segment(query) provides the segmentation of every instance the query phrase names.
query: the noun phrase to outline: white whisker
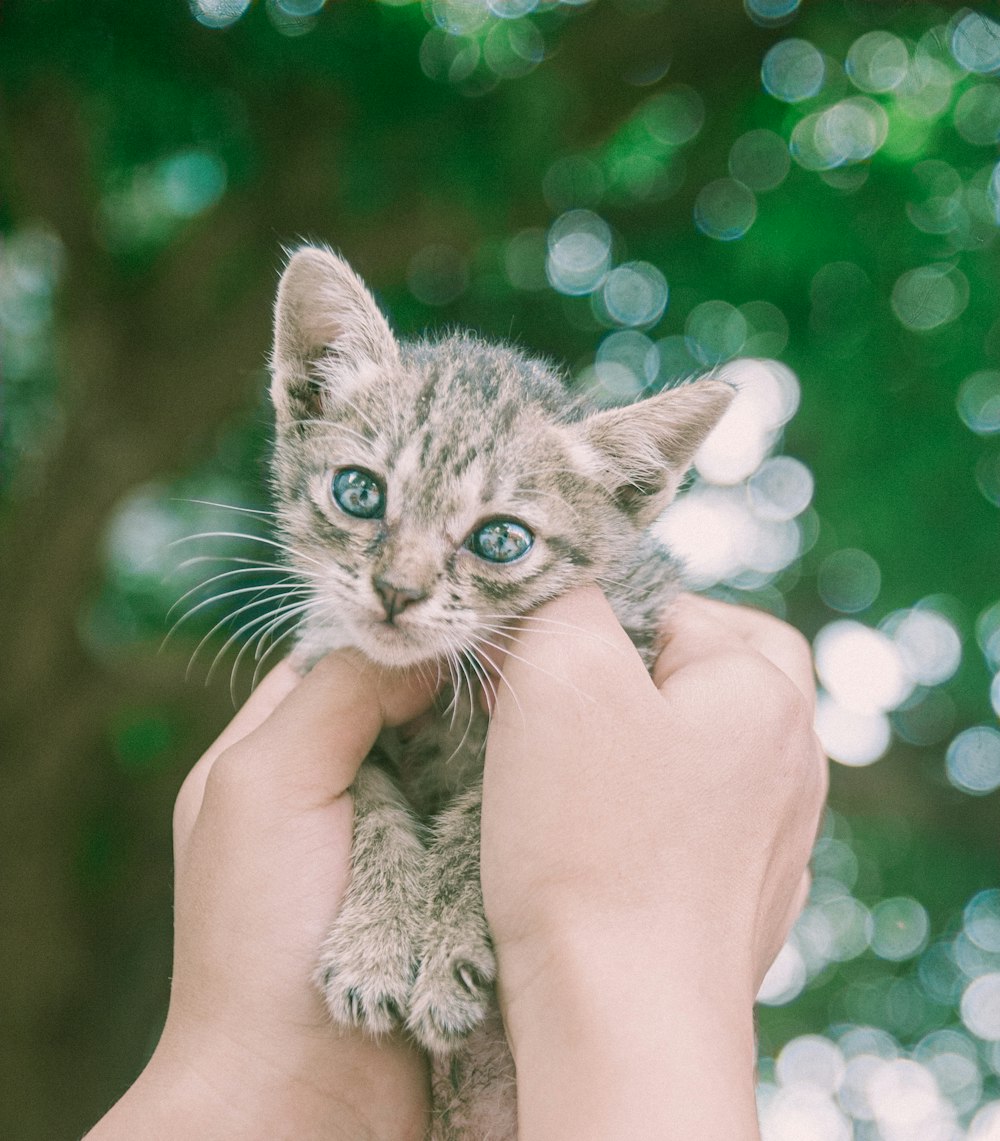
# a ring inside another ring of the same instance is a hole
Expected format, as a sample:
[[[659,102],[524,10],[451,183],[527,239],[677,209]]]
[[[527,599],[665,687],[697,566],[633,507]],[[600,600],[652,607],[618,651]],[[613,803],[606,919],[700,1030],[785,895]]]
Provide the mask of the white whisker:
[[[558,630],[564,630],[576,635],[592,638],[601,644],[611,649],[615,648],[613,643],[593,631],[585,629],[577,624],[530,614],[516,616],[487,614],[480,616],[483,620],[498,632],[511,633],[519,632],[519,623],[534,623],[538,626],[551,626]],[[499,619],[509,620],[506,625],[498,625],[490,620]]]
[[[206,677],[206,685],[210,682],[216,668],[229,647],[250,631],[263,624],[277,623],[305,612],[312,606],[311,602],[300,603],[282,608],[277,614],[269,612],[250,619],[235,630],[226,640],[215,656]],[[200,651],[201,643],[198,648]]]
[[[544,669],[528,659],[519,655],[502,645],[491,641],[487,638],[477,635],[477,641],[482,644],[498,650],[508,658],[512,658],[523,663],[542,674],[564,685],[580,697],[592,704],[596,704],[597,699],[581,690],[566,679]]]
[[[209,596],[191,607],[173,624],[167,636],[169,638],[179,626],[204,608],[225,599],[245,594],[254,594],[259,597],[276,592],[284,592],[283,597],[289,594],[299,594],[312,590],[309,586],[295,584],[293,579],[285,582],[272,584],[257,584],[238,588]],[[167,617],[193,592],[189,590],[168,612]]]
[[[190,588],[175,601],[168,611],[166,617],[168,619],[175,609],[189,597],[212,584],[225,578],[252,573],[257,570],[269,574],[282,573],[289,574],[293,573],[289,568],[277,566],[270,567],[239,568],[218,573]]]
[[[230,538],[247,540],[262,543],[312,563],[324,569],[324,564],[319,560],[289,545],[267,537],[238,532],[217,531],[200,532],[174,540],[169,546],[179,545],[183,543],[210,538]]]
[[[276,517],[279,512],[268,510],[251,508],[243,506],[195,498],[174,497],[171,501],[201,505],[225,509],[244,514],[255,516]]]
[[[188,678],[195,661],[203,648],[214,635],[218,631],[235,618],[246,611],[261,607],[263,603],[260,599],[240,607],[235,611],[225,616],[213,625],[209,631],[200,640],[191,657],[186,674]],[[223,649],[224,651],[235,637],[237,638],[248,629],[262,621],[266,621],[276,613],[281,613],[290,608],[279,607],[277,611],[267,611],[244,626],[239,627],[232,637],[228,639]],[[210,670],[206,683],[212,674]]]

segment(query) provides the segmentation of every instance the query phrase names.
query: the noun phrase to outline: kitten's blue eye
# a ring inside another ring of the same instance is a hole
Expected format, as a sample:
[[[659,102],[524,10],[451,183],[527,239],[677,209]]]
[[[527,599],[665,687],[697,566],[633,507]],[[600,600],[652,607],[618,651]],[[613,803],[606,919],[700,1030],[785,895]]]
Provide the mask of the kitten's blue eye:
[[[336,472],[333,478],[331,490],[334,500],[345,513],[360,518],[381,518],[384,514],[384,494],[381,486],[374,476],[364,470],[351,468],[345,468]]]
[[[533,543],[533,535],[525,526],[512,520],[496,519],[485,524],[472,533],[469,540],[469,547],[478,556],[488,561],[499,563],[508,563],[520,558],[529,551]]]

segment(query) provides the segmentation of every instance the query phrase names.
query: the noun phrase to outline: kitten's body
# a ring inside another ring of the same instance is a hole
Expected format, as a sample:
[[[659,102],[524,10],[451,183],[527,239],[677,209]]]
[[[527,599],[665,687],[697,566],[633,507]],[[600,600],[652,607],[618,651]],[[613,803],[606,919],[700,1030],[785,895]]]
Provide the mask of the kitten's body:
[[[435,1140],[508,1141],[516,1136],[513,1069],[493,997],[495,963],[480,894],[478,830],[482,767],[487,721],[473,696],[480,685],[504,684],[488,676],[483,664],[519,616],[579,583],[597,581],[648,664],[655,656],[661,618],[676,588],[673,564],[646,529],[670,500],[695,450],[730,400],[732,391],[719,381],[701,381],[631,407],[602,411],[572,396],[550,368],[511,349],[461,335],[400,346],[364,287],[340,258],[306,247],[293,257],[283,277],[277,302],[273,394],[279,424],[274,464],[279,526],[314,601],[303,620],[298,654],[305,663],[346,644],[386,667],[446,661],[452,683],[436,714],[408,741],[385,733],[356,780],[352,885],[324,948],[318,976],[334,1019],[381,1033],[403,1022],[434,1057]],[[337,498],[336,479],[345,472],[363,488],[360,498]],[[492,556],[528,535],[528,550],[500,562]],[[550,627],[571,648],[576,632]],[[376,503],[380,515],[356,515]]]

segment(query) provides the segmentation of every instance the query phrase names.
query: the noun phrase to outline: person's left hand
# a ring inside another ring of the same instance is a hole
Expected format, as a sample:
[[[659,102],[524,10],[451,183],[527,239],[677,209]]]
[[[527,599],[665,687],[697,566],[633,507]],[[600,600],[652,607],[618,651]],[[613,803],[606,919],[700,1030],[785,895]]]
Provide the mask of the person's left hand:
[[[273,670],[185,780],[176,802],[174,825],[176,884],[174,971],[169,1011],[162,1037],[146,1072],[91,1135],[92,1139],[128,1136],[128,1112],[144,1124],[142,1136],[159,1136],[145,1115],[154,1101],[166,1136],[265,1138],[423,1138],[428,1114],[426,1061],[401,1035],[378,1040],[334,1028],[312,979],[319,947],[332,922],[349,881],[353,807],[347,788],[383,726],[400,724],[420,714],[431,700],[430,688],[404,676],[380,671],[350,651],[327,656],[302,680],[287,663]],[[102,1132],[117,1122],[122,1132]]]

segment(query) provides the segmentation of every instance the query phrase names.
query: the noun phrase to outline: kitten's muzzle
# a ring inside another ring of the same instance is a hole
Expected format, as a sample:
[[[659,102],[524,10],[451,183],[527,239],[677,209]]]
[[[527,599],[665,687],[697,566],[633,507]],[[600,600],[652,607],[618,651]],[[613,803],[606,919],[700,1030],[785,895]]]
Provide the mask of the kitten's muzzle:
[[[392,624],[396,616],[412,603],[419,602],[427,597],[426,591],[397,586],[382,578],[375,578],[373,584],[375,589],[384,607],[387,623]]]

